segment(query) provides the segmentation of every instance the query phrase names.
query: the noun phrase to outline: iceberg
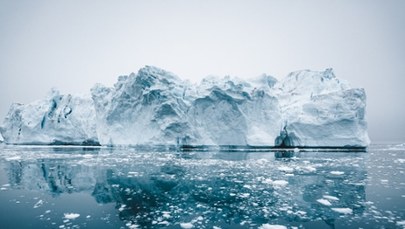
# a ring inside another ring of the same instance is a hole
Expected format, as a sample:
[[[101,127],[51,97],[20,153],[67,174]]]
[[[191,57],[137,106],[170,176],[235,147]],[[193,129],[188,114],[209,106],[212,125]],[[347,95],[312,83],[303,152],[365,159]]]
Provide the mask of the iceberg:
[[[327,69],[321,72],[305,70],[291,73],[281,82],[277,86],[277,97],[280,101],[282,118],[284,123],[280,134],[275,143],[276,145],[287,146],[328,147],[366,147],[370,142],[367,131],[367,123],[365,119],[366,99],[366,94],[364,89],[358,88],[351,88],[349,84],[336,78],[332,69]]]
[[[93,103],[90,96],[84,96],[62,95],[58,90],[52,89],[45,99],[36,101],[25,105],[17,103],[12,104],[8,113],[5,118],[3,125],[0,130],[5,142],[9,144],[55,144],[59,145],[63,144],[86,145],[98,145],[98,141],[96,132],[95,117],[95,112],[93,107]]]
[[[72,144],[131,145],[175,145],[200,146],[223,145],[247,146],[300,147],[367,147],[370,142],[367,132],[367,123],[365,118],[366,96],[364,89],[351,87],[347,82],[339,80],[334,74],[332,68],[321,71],[304,70],[293,72],[280,81],[270,75],[263,75],[247,81],[233,77],[207,77],[198,84],[193,84],[180,78],[174,74],[154,66],[145,66],[136,73],[119,77],[117,82],[112,88],[97,84],[91,89],[91,96],[61,95],[55,90],[45,99],[25,105],[13,104],[0,130],[7,144],[55,144],[59,143]]]
[[[173,74],[158,68],[150,66],[140,69],[138,73],[120,77],[112,89],[98,84],[91,90],[96,112],[98,139],[102,145],[157,145],[161,144],[188,145],[272,145],[275,138],[279,133],[281,122],[278,100],[270,92],[276,79],[264,76],[257,80],[260,87],[256,87],[251,83],[237,79],[208,77],[198,85],[193,85],[188,82],[183,81]]]

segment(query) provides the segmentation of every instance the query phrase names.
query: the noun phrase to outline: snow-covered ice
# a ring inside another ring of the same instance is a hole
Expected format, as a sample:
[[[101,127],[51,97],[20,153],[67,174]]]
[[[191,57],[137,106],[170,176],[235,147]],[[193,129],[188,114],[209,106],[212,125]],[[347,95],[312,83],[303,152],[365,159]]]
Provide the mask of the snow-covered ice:
[[[352,214],[353,212],[353,210],[349,208],[330,208],[334,211],[342,214]]]

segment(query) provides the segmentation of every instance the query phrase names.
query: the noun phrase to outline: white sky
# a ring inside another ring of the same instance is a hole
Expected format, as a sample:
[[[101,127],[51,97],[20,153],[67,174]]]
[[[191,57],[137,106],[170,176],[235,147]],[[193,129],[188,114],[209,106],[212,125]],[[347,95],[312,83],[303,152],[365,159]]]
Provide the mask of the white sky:
[[[170,71],[182,78],[197,81],[208,75],[231,75],[246,78],[268,73],[280,79],[292,71],[303,69],[322,70],[332,66],[338,77],[350,81],[352,85],[365,88],[368,96],[368,109],[369,133],[374,142],[386,140],[405,142],[405,93],[403,89],[405,82],[405,1],[356,1],[352,0],[284,1],[257,0],[235,1],[206,0],[200,1],[149,1],[75,1],[30,1],[0,0],[0,119],[4,118],[12,101],[26,103],[43,97],[51,87],[56,87],[65,93],[86,93],[97,82],[112,86],[118,75],[126,75],[146,65],[153,65]]]

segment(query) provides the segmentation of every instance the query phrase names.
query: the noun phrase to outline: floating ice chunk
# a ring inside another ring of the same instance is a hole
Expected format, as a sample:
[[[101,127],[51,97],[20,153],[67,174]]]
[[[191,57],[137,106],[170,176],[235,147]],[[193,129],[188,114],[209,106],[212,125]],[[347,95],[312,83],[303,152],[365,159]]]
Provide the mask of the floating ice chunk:
[[[198,221],[201,221],[205,219],[201,216],[199,216],[195,219]]]
[[[342,175],[345,173],[342,171],[331,171],[330,174],[340,176],[338,175]]]
[[[405,228],[405,220],[400,220],[402,221],[398,221],[397,220],[396,225],[401,226]]]
[[[33,207],[33,208],[37,208],[43,205],[44,201],[43,200],[39,200]]]
[[[287,227],[283,225],[275,225],[267,224],[263,224],[258,228],[261,229],[287,229]]]
[[[299,149],[298,148],[294,148],[294,153],[298,153],[299,151]]]
[[[282,187],[286,186],[288,183],[288,181],[284,180],[277,180],[273,181],[273,186]]]
[[[401,163],[405,163],[405,159],[398,158],[400,159],[397,159],[393,162]]]
[[[342,214],[352,214],[353,210],[349,208],[330,208],[334,211]]]
[[[298,215],[303,216],[307,214],[308,213],[304,211],[300,211],[300,210],[296,212]]]
[[[213,226],[213,229],[221,229],[221,227],[215,226]]]
[[[273,182],[270,178],[266,178],[268,179],[263,180],[262,183],[267,184],[273,184]]]
[[[316,172],[316,168],[311,166],[304,166],[306,167],[302,167],[302,170],[306,172],[313,173],[311,172]]]
[[[166,225],[166,226],[170,224],[168,221],[162,221],[157,224],[162,225]]]
[[[193,224],[191,223],[180,223],[180,227],[184,229],[189,229],[193,228]]]
[[[287,173],[291,173],[295,170],[293,168],[285,166],[282,166],[277,169],[279,170]]]
[[[131,223],[132,222],[130,222],[126,224],[127,227],[131,229],[134,229],[139,228],[139,225]]]
[[[240,196],[242,198],[248,198],[250,195],[250,193],[241,193]]]
[[[64,213],[64,218],[67,219],[75,219],[79,217],[81,215],[77,213]]]
[[[163,213],[162,211],[163,215],[161,215],[165,218],[170,218],[171,217],[170,212],[164,211]]]
[[[324,200],[325,199],[337,201],[340,199],[338,198],[333,196],[327,195],[323,195]]]
[[[331,206],[332,205],[328,200],[324,199],[318,199],[317,202],[323,205],[327,206]]]
[[[251,185],[244,185],[243,187],[248,189],[252,189]]]
[[[119,212],[120,210],[120,212],[124,210],[126,206],[125,204],[122,204],[118,210]]]

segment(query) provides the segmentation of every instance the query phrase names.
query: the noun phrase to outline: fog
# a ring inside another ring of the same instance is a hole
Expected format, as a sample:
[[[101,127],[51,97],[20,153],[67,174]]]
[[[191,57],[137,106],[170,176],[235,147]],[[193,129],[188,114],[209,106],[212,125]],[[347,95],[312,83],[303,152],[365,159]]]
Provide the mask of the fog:
[[[170,71],[182,78],[196,82],[208,75],[229,75],[247,78],[266,73],[281,79],[292,71],[304,69],[321,70],[332,67],[339,78],[349,81],[353,86],[365,88],[368,96],[367,116],[370,136],[373,142],[390,141],[405,142],[405,92],[403,88],[405,84],[405,1],[320,1],[127,1],[0,1],[0,119],[3,120],[12,102],[27,103],[43,97],[52,86],[58,88],[65,93],[87,93],[96,82],[112,86],[119,75],[126,75],[146,65],[153,65]]]

